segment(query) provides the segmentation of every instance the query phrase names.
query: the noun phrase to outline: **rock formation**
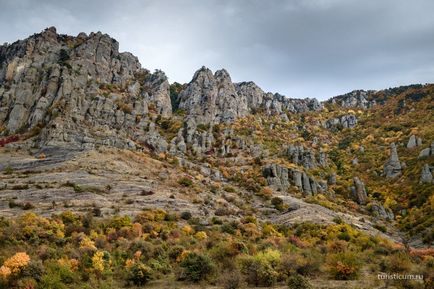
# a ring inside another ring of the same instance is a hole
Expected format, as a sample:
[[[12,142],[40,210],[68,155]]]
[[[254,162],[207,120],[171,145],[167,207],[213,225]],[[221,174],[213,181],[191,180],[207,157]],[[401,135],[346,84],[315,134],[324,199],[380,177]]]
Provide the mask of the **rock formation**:
[[[421,146],[422,144],[422,139],[420,138],[416,138],[416,136],[415,135],[411,135],[407,144],[407,148],[411,149],[417,146]]]
[[[422,170],[420,179],[420,183],[427,183],[429,184],[433,182],[433,176],[431,172],[430,166],[427,164],[425,164]]]
[[[375,100],[368,100],[368,96],[374,91],[355,90],[351,92],[343,95],[337,96],[332,98],[329,102],[334,104],[335,103],[339,105],[344,108],[359,108],[366,109],[371,107],[375,105],[376,104]]]
[[[153,74],[141,68],[137,58],[129,53],[120,53],[117,41],[102,33],[92,33],[88,36],[82,32],[76,37],[56,34],[56,28],[49,28],[43,32],[12,44],[0,46],[0,101],[1,105],[0,116],[0,123],[6,125],[6,132],[10,134],[40,129],[40,134],[33,145],[43,147],[68,145],[69,148],[85,149],[100,145],[107,145],[126,148],[135,146],[133,142],[146,135],[144,128],[149,124],[148,110],[153,109],[156,113],[168,117],[171,113],[169,90],[169,84],[165,75],[159,71]]]
[[[327,189],[327,183],[322,180],[317,180],[312,177],[308,176],[305,172],[290,168],[288,168],[275,164],[271,164],[264,167],[262,171],[263,176],[267,179],[268,185],[276,190],[285,191],[292,185],[298,188],[302,192],[306,195],[315,195],[318,193],[324,193]]]
[[[311,169],[320,166],[327,166],[327,154],[321,151],[316,155],[312,149],[303,148],[305,147],[298,145],[289,145],[285,150],[284,155],[291,161],[295,164],[300,165],[307,169]]]
[[[365,185],[358,177],[354,177],[353,180],[354,186],[351,187],[351,191],[353,199],[359,204],[362,205],[366,204],[367,199],[367,195],[365,187]]]
[[[346,114],[348,115],[344,115],[335,118],[329,119],[325,122],[324,127],[325,127],[329,129],[337,129],[337,130],[345,128],[354,128],[357,124],[357,119],[355,115],[351,114]]]
[[[428,157],[431,155],[434,155],[434,140],[431,144],[431,146],[420,151],[419,156],[419,158],[423,158]]]
[[[400,175],[401,175],[401,173],[402,167],[398,156],[397,149],[395,143],[392,143],[390,147],[390,157],[388,161],[384,164],[384,171],[383,169],[384,175],[388,178],[394,178]]]

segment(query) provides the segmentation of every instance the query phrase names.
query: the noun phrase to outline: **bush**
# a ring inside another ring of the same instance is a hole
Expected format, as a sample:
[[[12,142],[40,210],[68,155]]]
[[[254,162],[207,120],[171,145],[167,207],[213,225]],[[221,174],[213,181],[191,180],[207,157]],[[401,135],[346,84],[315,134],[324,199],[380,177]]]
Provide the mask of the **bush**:
[[[241,272],[246,275],[246,280],[250,285],[259,286],[271,286],[275,284],[279,275],[276,269],[278,267],[280,260],[280,252],[273,250],[268,250],[265,252],[261,252],[254,256],[245,256],[240,259]]]
[[[180,217],[185,220],[190,220],[192,216],[193,215],[189,212],[187,211],[183,211],[185,212],[182,212]]]
[[[178,184],[179,184],[184,187],[191,187],[193,185],[193,181],[190,178],[186,177],[182,177],[182,178],[178,180]]]
[[[271,199],[271,203],[275,208],[276,209],[280,211],[282,211],[286,208],[284,208],[284,203],[282,199],[278,197],[274,197]]]
[[[137,286],[141,286],[147,284],[152,277],[152,269],[140,262],[133,264],[130,268],[129,267],[127,280]]]
[[[221,276],[220,281],[221,284],[224,289],[236,289],[240,288],[244,286],[243,281],[243,279],[241,273],[237,270],[231,270],[233,271],[228,271],[224,272]]]
[[[206,278],[213,270],[213,266],[208,256],[199,254],[194,252],[188,254],[184,260],[182,261],[180,265],[183,269],[182,279],[186,279],[186,280],[194,282],[198,282]]]
[[[341,253],[333,254],[329,256],[327,261],[328,269],[329,273],[337,280],[352,280],[357,279],[361,268],[361,264],[360,259],[355,253],[350,252]]]
[[[287,282],[288,286],[289,289],[311,289],[313,288],[308,281],[303,276],[296,274],[297,275],[292,275],[288,278]]]
[[[320,254],[314,251],[302,251],[301,254],[297,254],[291,253],[282,257],[281,266],[280,264],[279,271],[286,276],[291,276],[294,274],[306,276],[311,276],[316,274],[320,271],[320,267],[322,262],[322,258]]]

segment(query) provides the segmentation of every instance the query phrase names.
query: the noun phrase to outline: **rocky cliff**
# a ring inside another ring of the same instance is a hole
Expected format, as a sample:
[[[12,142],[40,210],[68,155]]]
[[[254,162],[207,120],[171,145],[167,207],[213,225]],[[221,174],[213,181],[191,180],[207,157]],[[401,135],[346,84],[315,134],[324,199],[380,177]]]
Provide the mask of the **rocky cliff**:
[[[226,70],[212,71],[205,67],[200,68],[188,84],[170,84],[163,71],[152,72],[143,68],[136,57],[126,52],[119,52],[119,43],[103,33],[80,34],[75,37],[58,34],[54,27],[49,29],[14,43],[0,46],[0,148],[5,154],[0,165],[0,171],[28,170],[38,168],[45,173],[37,177],[52,179],[56,190],[66,193],[64,178],[45,174],[52,169],[69,168],[64,176],[71,182],[86,182],[84,187],[93,188],[95,183],[113,187],[117,202],[132,192],[141,196],[164,188],[164,199],[156,192],[151,205],[176,208],[182,205],[203,216],[224,214],[234,218],[253,212],[265,220],[281,211],[269,211],[269,200],[275,198],[291,199],[295,196],[332,210],[373,217],[373,222],[382,222],[393,230],[393,221],[412,236],[424,236],[428,243],[434,240],[431,230],[434,154],[433,105],[434,85],[416,85],[378,91],[357,90],[321,103],[315,99],[292,99],[276,93],[265,92],[253,82],[234,83]],[[46,183],[21,184],[21,175],[0,183],[0,199],[16,195],[13,187],[24,188],[18,195],[46,198]],[[125,157],[118,164],[114,152],[110,159],[110,166],[104,167],[104,152],[116,150]],[[127,156],[148,161],[138,169],[130,170],[136,165]],[[81,152],[75,162],[59,154]],[[117,180],[124,180],[115,186],[111,184],[114,170]],[[129,175],[123,175],[124,169],[138,177],[132,182]],[[148,168],[156,165],[156,158],[159,163],[155,170]],[[133,202],[124,206],[130,211]],[[95,179],[92,174],[99,174],[101,179]],[[96,170],[91,163],[99,163]]]

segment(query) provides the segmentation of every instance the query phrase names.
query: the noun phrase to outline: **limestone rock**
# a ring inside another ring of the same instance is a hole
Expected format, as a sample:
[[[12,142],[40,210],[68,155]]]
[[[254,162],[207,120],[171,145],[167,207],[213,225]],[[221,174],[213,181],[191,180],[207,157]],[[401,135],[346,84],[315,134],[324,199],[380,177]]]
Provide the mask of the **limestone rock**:
[[[425,164],[422,170],[421,174],[420,183],[432,183],[433,181],[433,176],[431,172],[430,166],[427,164]]]
[[[354,128],[357,124],[357,119],[355,115],[351,114],[347,114],[336,118],[329,119],[324,123],[324,127],[328,129],[335,129],[337,130],[345,128],[350,128],[350,129]]]
[[[365,204],[366,204],[367,199],[367,195],[365,187],[365,185],[358,177],[354,177],[353,180],[354,185],[351,189],[352,194],[353,198],[357,203],[362,205]]]
[[[417,146],[421,146],[422,144],[422,139],[420,138],[416,138],[416,136],[415,135],[411,135],[407,144],[407,148],[411,149]]]
[[[370,208],[371,213],[374,217],[374,218],[391,221],[394,219],[394,215],[392,211],[388,208],[386,208],[382,205],[376,202],[370,204]]]
[[[368,100],[368,97],[372,92],[373,91],[356,90],[349,93],[343,95],[337,96],[328,101],[331,103],[335,103],[339,105],[344,108],[360,108],[365,109],[370,108],[376,104],[375,100]]]
[[[28,146],[43,147],[53,146],[83,149],[93,148],[102,145],[106,145],[124,148],[134,148],[137,140],[146,137],[145,129],[150,106],[153,112],[165,116],[171,115],[171,105],[169,93],[169,84],[164,74],[158,71],[153,74],[142,68],[136,57],[129,53],[119,53],[119,42],[100,32],[88,35],[81,33],[76,37],[58,34],[54,27],[9,45],[0,46],[0,126],[5,126],[10,134],[29,131],[38,127],[42,132]]]
[[[385,163],[383,171],[385,176],[388,178],[394,178],[400,175],[401,175],[401,173],[402,167],[398,156],[397,149],[395,143],[392,143],[390,147],[390,156],[389,160]]]
[[[434,140],[431,144],[431,146],[420,151],[419,156],[419,158],[423,158],[428,157],[431,155],[434,155]]]
[[[198,124],[212,124],[233,122],[237,118],[242,117],[262,109],[268,114],[282,115],[283,119],[288,119],[284,111],[295,113],[322,110],[322,105],[315,99],[291,99],[279,94],[264,93],[258,86],[252,82],[232,83],[229,73],[224,69],[216,71],[214,74],[207,67],[203,67],[194,74],[192,81],[187,86],[179,95],[179,108],[184,110],[195,119]]]
[[[271,187],[277,190],[284,191],[288,189],[290,185],[294,185],[302,192],[307,196],[314,195],[318,193],[323,193],[327,190],[327,186],[326,182],[322,180],[318,181],[312,177],[311,177],[305,172],[290,168],[288,168],[275,164],[271,164],[264,167],[262,172],[263,176],[267,179],[267,184]]]

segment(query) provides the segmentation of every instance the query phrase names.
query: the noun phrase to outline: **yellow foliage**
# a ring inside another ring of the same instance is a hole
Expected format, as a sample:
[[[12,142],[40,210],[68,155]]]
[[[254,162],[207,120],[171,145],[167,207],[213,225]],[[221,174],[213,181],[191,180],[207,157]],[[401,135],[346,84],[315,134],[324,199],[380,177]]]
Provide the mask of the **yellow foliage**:
[[[136,251],[134,254],[134,258],[135,260],[139,260],[142,254],[142,252],[140,251]]]
[[[274,227],[273,225],[269,224],[265,224],[263,227],[263,235],[266,236],[276,236],[280,237],[283,235],[277,231]]]
[[[135,263],[135,261],[131,259],[127,259],[125,263],[125,266],[127,269],[132,267]]]
[[[90,239],[89,237],[85,236],[84,236],[80,242],[80,249],[87,249],[96,250],[95,242]]]
[[[7,278],[8,275],[17,273],[20,271],[29,264],[30,260],[30,258],[28,254],[24,252],[18,252],[13,256],[4,261],[4,263],[1,270],[0,271],[0,275],[4,276]]]
[[[15,254],[15,255],[8,259],[4,262],[4,266],[9,267],[12,271],[13,273],[18,271],[22,268],[28,265],[30,261],[30,257],[24,252],[19,252]]]
[[[6,279],[10,276],[12,272],[10,268],[3,265],[3,266],[0,267],[0,278],[2,279]]]
[[[206,233],[207,232],[201,231],[199,233],[198,231],[195,235],[195,238],[199,240],[203,240],[208,238],[208,237]]]
[[[69,259],[65,257],[58,260],[58,264],[61,266],[68,267],[70,270],[75,271],[78,269],[79,261],[76,259]]]
[[[100,272],[104,271],[104,262],[103,258],[104,256],[104,252],[100,251],[97,251],[92,258],[92,266],[96,271]]]
[[[194,232],[193,228],[191,226],[187,225],[185,225],[182,229],[182,233],[183,231],[185,235],[192,235]]]

